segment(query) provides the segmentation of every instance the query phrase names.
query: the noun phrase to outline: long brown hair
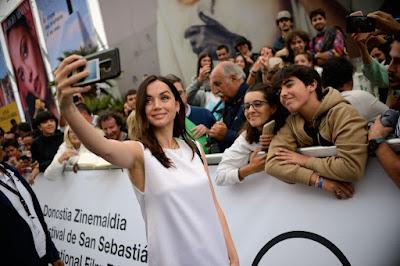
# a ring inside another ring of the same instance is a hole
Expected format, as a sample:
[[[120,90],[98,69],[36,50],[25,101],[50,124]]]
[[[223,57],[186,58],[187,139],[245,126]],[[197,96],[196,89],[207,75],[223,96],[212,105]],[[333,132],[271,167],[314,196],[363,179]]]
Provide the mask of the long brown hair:
[[[194,142],[190,137],[185,128],[185,106],[180,97],[179,93],[174,85],[169,80],[164,77],[160,76],[151,75],[144,80],[140,85],[137,94],[135,117],[135,122],[128,125],[135,133],[136,139],[142,143],[144,147],[149,149],[154,157],[166,168],[173,166],[173,164],[169,158],[165,154],[154,133],[152,125],[149,122],[145,112],[147,93],[147,87],[152,83],[158,80],[166,84],[173,94],[175,101],[178,101],[180,105],[179,111],[175,116],[173,128],[173,137],[182,138],[189,146],[192,150],[193,157],[196,148]]]
[[[248,89],[246,93],[253,92],[260,92],[264,95],[264,100],[267,101],[270,106],[276,107],[276,111],[270,116],[268,121],[265,121],[265,123],[270,121],[275,120],[274,134],[276,134],[280,128],[284,125],[286,119],[289,113],[282,105],[280,102],[279,94],[272,87],[269,83],[266,84],[262,83],[258,83]],[[248,121],[245,122],[244,129],[246,132],[246,140],[251,144],[255,142],[258,143],[260,136],[263,133],[256,128],[257,127],[252,127]]]

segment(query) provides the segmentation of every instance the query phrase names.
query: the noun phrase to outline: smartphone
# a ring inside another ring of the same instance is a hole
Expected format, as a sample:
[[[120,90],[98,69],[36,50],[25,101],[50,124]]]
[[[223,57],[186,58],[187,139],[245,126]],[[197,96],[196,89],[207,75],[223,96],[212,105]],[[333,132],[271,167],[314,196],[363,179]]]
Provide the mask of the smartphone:
[[[271,120],[270,122],[266,123],[263,127],[262,134],[265,135],[272,135],[274,131],[275,125],[275,120]]]
[[[374,20],[373,19],[366,16],[347,16],[346,19],[346,32],[349,33],[359,33],[374,32],[376,28],[376,25]]]
[[[87,64],[85,68],[77,69],[77,73],[86,69],[89,71],[89,76],[73,85],[75,86],[84,86],[92,84],[101,82],[105,80],[114,78],[120,75],[121,71],[120,62],[119,51],[117,47],[112,49],[105,50],[86,56]]]

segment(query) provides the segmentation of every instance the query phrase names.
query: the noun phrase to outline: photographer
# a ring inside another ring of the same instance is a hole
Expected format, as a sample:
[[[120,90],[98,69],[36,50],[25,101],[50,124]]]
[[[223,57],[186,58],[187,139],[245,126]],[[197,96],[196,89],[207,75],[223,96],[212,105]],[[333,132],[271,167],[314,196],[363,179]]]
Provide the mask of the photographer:
[[[379,161],[386,172],[393,180],[400,189],[400,156],[395,153],[385,141],[385,139],[396,127],[395,133],[399,134],[399,121],[395,127],[393,123],[391,127],[387,125],[384,126],[380,118],[379,117],[371,127],[368,135],[370,152],[374,152]],[[388,68],[389,76],[389,88],[394,92],[400,89],[400,23],[396,22],[392,16],[381,11],[377,11],[370,14],[367,16],[375,19],[379,34],[379,32],[388,33],[394,33],[393,42],[391,45],[390,55],[392,58]],[[399,101],[397,97],[395,106],[399,108]],[[389,97],[393,97],[396,95],[389,95]]]

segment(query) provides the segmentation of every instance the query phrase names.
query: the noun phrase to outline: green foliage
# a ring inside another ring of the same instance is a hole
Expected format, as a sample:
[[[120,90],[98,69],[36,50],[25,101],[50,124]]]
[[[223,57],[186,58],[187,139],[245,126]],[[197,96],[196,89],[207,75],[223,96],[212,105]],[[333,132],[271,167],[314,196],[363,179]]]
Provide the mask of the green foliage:
[[[67,57],[73,54],[81,55],[82,56],[86,56],[94,53],[98,51],[98,46],[93,46],[95,47],[80,47],[80,48],[76,50],[66,51],[63,52],[63,57],[60,57],[56,59],[60,62],[61,62]]]
[[[103,95],[99,98],[95,96],[87,95],[85,95],[84,100],[85,103],[93,114],[97,114],[103,110],[111,110],[119,112],[123,112],[123,103],[121,100],[115,99],[110,95]]]

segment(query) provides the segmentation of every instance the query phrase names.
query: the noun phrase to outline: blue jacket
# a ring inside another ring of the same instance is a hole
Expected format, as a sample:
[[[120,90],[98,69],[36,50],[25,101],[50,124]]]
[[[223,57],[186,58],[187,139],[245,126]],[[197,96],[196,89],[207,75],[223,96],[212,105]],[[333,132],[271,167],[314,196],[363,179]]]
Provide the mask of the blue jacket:
[[[214,117],[208,109],[201,107],[194,106],[190,105],[190,113],[188,117],[188,119],[197,125],[202,124],[206,126],[206,127],[210,129],[214,124],[216,121]]]
[[[51,238],[45,222],[43,214],[37,198],[32,189],[22,176],[13,168],[5,164],[3,164],[5,168],[12,170],[17,178],[18,178],[28,191],[32,198],[34,208],[46,235],[46,254],[44,259],[40,259],[37,253],[30,227],[18,213],[4,193],[0,191],[0,260],[2,265],[9,265],[30,266],[45,265],[56,261],[60,258],[57,250]],[[43,260],[47,263],[43,265]]]
[[[228,129],[227,133],[223,141],[219,143],[220,152],[222,152],[227,148],[231,146],[238,135],[239,131],[243,125],[246,119],[245,119],[243,106],[244,100],[244,96],[248,88],[247,82],[243,82],[240,86],[236,95],[231,99],[227,102],[225,102],[225,107],[223,113],[223,121],[226,125]]]

